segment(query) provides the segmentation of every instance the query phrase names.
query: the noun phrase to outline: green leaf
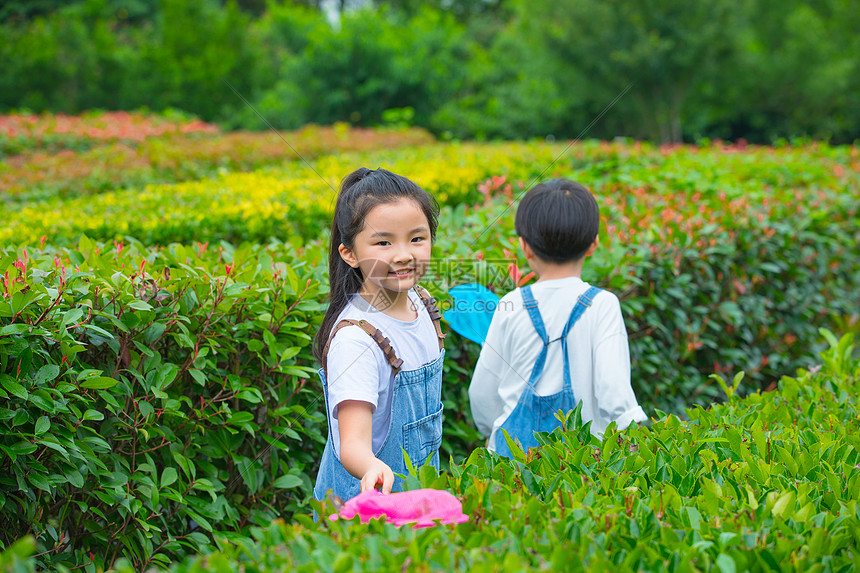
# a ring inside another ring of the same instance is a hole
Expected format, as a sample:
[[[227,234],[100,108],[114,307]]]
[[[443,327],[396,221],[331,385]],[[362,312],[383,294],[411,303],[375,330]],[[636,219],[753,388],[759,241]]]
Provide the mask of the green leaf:
[[[49,364],[40,368],[35,377],[36,384],[43,384],[50,381],[54,380],[59,374],[60,370],[59,366],[53,364]]]
[[[87,389],[106,389],[111,388],[117,384],[118,380],[110,377],[102,376],[97,376],[95,377],[89,378],[80,383],[80,387]]]
[[[700,512],[694,507],[685,507],[690,523],[690,527],[694,530],[699,530],[700,524],[702,520]]]
[[[227,422],[231,424],[238,425],[244,424],[253,421],[254,417],[251,412],[243,411],[239,411],[229,414]]]
[[[252,493],[256,493],[259,488],[259,482],[257,472],[257,466],[259,462],[248,458],[242,458],[235,464],[245,484]]]
[[[46,432],[50,429],[51,425],[50,419],[46,416],[41,416],[37,421],[35,425],[34,434],[36,435],[40,435]]]
[[[146,344],[150,345],[161,336],[164,332],[166,328],[166,324],[159,322],[155,322],[150,325],[144,332],[144,340]]]
[[[293,357],[300,352],[301,348],[296,346],[290,347],[284,350],[280,357],[279,362],[283,362]]]
[[[164,469],[162,474],[160,488],[166,487],[176,482],[178,477],[176,469],[172,467],[168,467]]]
[[[36,441],[37,444],[42,445],[49,448],[54,450],[61,454],[66,460],[69,460],[69,455],[68,450],[61,445],[55,441],[56,439],[52,434],[48,434],[42,437],[44,438]]]
[[[718,554],[716,561],[716,565],[721,573],[736,573],[736,565],[733,559],[729,556],[725,554]]]
[[[113,339],[115,335],[97,326],[89,323],[85,323],[81,326],[87,330],[93,331],[100,336],[109,339]]]
[[[294,488],[300,486],[303,482],[300,477],[290,474],[286,474],[274,480],[273,486],[276,488],[283,489]]]
[[[172,363],[167,363],[160,366],[158,372],[156,383],[157,390],[163,390],[171,384],[173,383],[177,376],[179,371],[179,366]]]
[[[7,335],[20,334],[28,331],[32,328],[30,325],[21,323],[13,323],[0,328],[0,336]]]
[[[70,484],[78,488],[83,487],[84,483],[84,479],[80,471],[76,470],[71,470],[73,471],[67,472],[66,476]]]
[[[189,369],[188,371],[197,384],[201,386],[205,386],[206,382],[206,377],[202,370],[198,369]]]
[[[37,450],[37,446],[29,441],[22,440],[10,446],[11,452],[17,455],[27,455],[32,453]]]
[[[192,532],[188,535],[188,539],[193,542],[195,546],[198,553],[201,553],[203,549],[210,546],[210,542],[208,537],[202,533],[198,532]]]
[[[101,421],[105,417],[103,413],[93,409],[87,409],[83,416],[83,420],[87,421],[90,420]]]
[[[36,389],[29,397],[29,402],[35,405],[43,411],[53,414],[55,409],[55,404],[47,391],[40,389]]]
[[[711,379],[716,380],[719,385],[724,392],[727,398],[731,399],[734,393],[734,388],[728,386],[725,381],[720,375],[716,374],[712,374],[708,377]]]
[[[154,412],[153,406],[148,402],[144,400],[140,400],[138,403],[138,408],[141,415],[145,418]]]
[[[35,472],[31,472],[27,474],[27,480],[33,485],[39,489],[50,492],[51,491],[51,487],[50,483],[47,478],[43,475],[39,473]]]
[[[272,356],[276,356],[277,342],[276,338],[270,330],[266,329],[263,332],[263,338]]]
[[[835,335],[829,330],[825,328],[819,328],[818,330],[821,335],[826,339],[831,348],[836,348],[838,345],[838,341]]]
[[[189,509],[186,509],[187,515],[193,519],[200,526],[207,531],[211,532],[213,531],[212,526],[208,520],[207,520],[199,514]]]
[[[151,305],[144,301],[140,300],[136,300],[127,305],[133,309],[143,311],[149,311],[153,309]]]
[[[753,424],[751,430],[751,434],[754,442],[758,450],[759,457],[764,461],[767,455],[767,440],[759,422],[758,421]]]
[[[269,436],[265,434],[262,434],[263,439],[268,443],[273,446],[279,449],[284,450],[288,450],[289,446],[283,442],[275,438]]]
[[[67,326],[74,323],[79,321],[83,316],[83,310],[79,308],[74,308],[67,311],[63,316],[62,323]]]
[[[174,452],[173,455],[174,459],[180,467],[188,480],[194,480],[196,473],[196,467],[191,464],[188,458],[184,456],[178,452]]]
[[[21,408],[16,411],[13,417],[12,422],[12,427],[18,426],[24,423],[29,421],[31,418],[29,413],[27,409]]]
[[[11,376],[5,375],[1,375],[0,384],[9,393],[17,397],[25,400],[28,398],[29,394],[24,386],[15,381]]]
[[[794,511],[795,499],[795,492],[791,490],[787,491],[784,491],[777,500],[773,507],[773,514],[781,518],[785,517],[787,513],[790,513]]]
[[[526,458],[526,455],[519,441],[511,437],[506,430],[502,429],[501,432],[514,459],[520,462],[525,462]]]
[[[258,388],[244,388],[238,392],[237,397],[242,400],[252,403],[259,403],[263,401],[262,394]]]

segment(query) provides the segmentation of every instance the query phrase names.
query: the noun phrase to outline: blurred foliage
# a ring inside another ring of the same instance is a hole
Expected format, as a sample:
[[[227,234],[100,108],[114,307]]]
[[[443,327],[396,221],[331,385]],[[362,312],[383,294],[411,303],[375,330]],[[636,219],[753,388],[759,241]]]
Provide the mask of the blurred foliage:
[[[135,241],[99,245],[84,237],[73,249],[33,251],[0,250],[4,289],[0,314],[0,548],[27,534],[34,537],[46,571],[62,565],[103,567],[123,554],[140,570],[169,563],[169,556],[206,549],[213,530],[240,530],[250,524],[262,526],[299,508],[310,486],[324,430],[314,383],[306,384],[315,374],[307,349],[318,322],[323,294],[322,267],[301,262],[302,252],[284,243],[242,246],[197,244],[195,248],[175,244],[165,249],[147,249]]]
[[[327,126],[306,125],[299,130],[278,133],[237,131],[222,134],[216,126],[171,113],[170,117],[150,114],[121,112],[91,113],[82,116],[17,114],[0,117],[0,201],[10,207],[37,200],[99,193],[132,187],[139,189],[150,183],[172,183],[222,174],[228,171],[246,171],[266,165],[304,161],[339,152],[364,151],[430,144],[436,140],[424,129],[402,125],[409,113],[402,111],[390,118],[391,129],[355,128],[343,123]]]
[[[446,137],[477,138],[575,137],[582,133],[607,140],[617,135],[669,142],[722,138],[766,143],[803,136],[847,143],[860,136],[860,4],[847,0],[762,0],[701,3],[665,0],[631,4],[620,0],[560,0],[556,2],[516,0],[328,2],[133,0],[80,0],[66,3],[44,0],[37,2],[8,2],[0,11],[0,59],[5,62],[0,84],[0,109],[77,112],[89,109],[179,108],[229,128],[262,128],[261,115],[278,128],[295,128],[309,122],[379,125],[388,109],[413,108],[413,123]]]

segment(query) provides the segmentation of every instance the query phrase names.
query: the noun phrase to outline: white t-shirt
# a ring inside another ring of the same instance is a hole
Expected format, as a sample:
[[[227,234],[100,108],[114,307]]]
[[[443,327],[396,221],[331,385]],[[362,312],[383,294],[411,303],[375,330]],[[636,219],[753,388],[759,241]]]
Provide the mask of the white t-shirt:
[[[335,455],[340,459],[340,438],[337,417],[338,405],[345,400],[358,400],[370,403],[373,408],[372,448],[375,453],[381,447],[388,433],[390,424],[394,375],[393,370],[379,346],[363,329],[357,326],[347,326],[338,331],[332,340],[327,357],[327,377],[329,416]],[[388,337],[398,358],[404,360],[400,370],[414,370],[438,358],[440,352],[438,338],[433,322],[419,295],[411,288],[408,295],[418,313],[417,319],[410,321],[404,321],[388,316],[371,305],[358,295],[354,295],[340,314],[335,325],[344,319],[365,320]]]
[[[648,418],[638,404],[631,386],[628,341],[618,298],[609,291],[600,291],[567,335],[572,388],[577,403],[582,403],[582,421],[592,421],[591,430],[594,435],[601,436],[611,421],[616,421],[619,428],[626,428],[632,421],[643,422]],[[469,394],[473,416],[479,431],[490,436],[489,447],[494,450],[497,431],[513,410],[526,386],[543,343],[533,327],[519,288],[504,296],[496,309],[470,385]],[[579,295],[584,293],[590,286],[577,276],[538,282],[531,287],[550,341],[559,338]],[[563,383],[563,361],[561,341],[550,343],[543,373],[536,383],[536,394],[549,395],[561,391]]]

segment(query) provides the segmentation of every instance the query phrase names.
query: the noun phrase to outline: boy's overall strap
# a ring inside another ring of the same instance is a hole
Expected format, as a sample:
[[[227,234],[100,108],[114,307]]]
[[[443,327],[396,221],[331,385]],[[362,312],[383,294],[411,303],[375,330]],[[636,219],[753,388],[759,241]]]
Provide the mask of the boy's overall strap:
[[[524,307],[527,311],[534,327],[545,346],[549,343],[545,326],[539,311],[537,302],[532,293],[530,284],[521,288],[521,294],[523,299]]]
[[[329,348],[335,334],[342,328],[351,325],[357,326],[361,328],[375,341],[382,351],[393,370],[395,375],[399,372],[403,363],[402,359],[398,358],[394,349],[391,345],[389,339],[383,336],[382,332],[366,321],[362,320],[344,319],[337,324],[332,330],[323,351],[322,360],[322,365],[327,379],[327,356]]]
[[[438,309],[435,299],[422,287],[416,284],[414,288],[416,292],[420,297],[426,308],[430,317],[433,321],[437,334],[440,351],[444,346],[444,341],[446,334],[442,333],[441,326],[441,321],[442,315]]]
[[[537,302],[532,293],[531,287],[528,285],[521,288],[521,293],[524,305],[528,313],[533,325],[543,344],[534,365],[528,381],[527,382],[530,388],[534,391],[537,382],[541,375],[544,368],[548,351],[548,346],[549,342],[544,323],[538,309]]]
[[[572,389],[572,383],[570,373],[570,367],[567,336],[570,330],[579,319],[588,307],[590,307],[595,297],[601,289],[591,286],[586,292],[579,296],[575,305],[564,328],[561,338],[564,366],[563,381],[565,389]]]
[[[600,288],[592,286],[577,298],[577,302],[572,311],[562,333],[562,338],[566,337],[568,333],[573,326],[579,319],[586,309],[591,306],[595,297],[601,290]]]

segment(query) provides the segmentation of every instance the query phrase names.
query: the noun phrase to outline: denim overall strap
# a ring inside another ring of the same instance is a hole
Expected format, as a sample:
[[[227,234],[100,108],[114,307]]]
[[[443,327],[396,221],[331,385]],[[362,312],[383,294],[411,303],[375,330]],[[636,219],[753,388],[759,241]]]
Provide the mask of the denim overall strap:
[[[585,311],[592,303],[594,298],[601,289],[591,286],[586,292],[579,296],[560,337],[561,341],[564,365],[563,380],[564,378],[564,389],[572,389],[572,384],[570,374],[570,367],[567,338],[569,332]]]
[[[328,351],[335,334],[342,328],[351,325],[359,326],[363,330],[375,341],[382,351],[388,362],[391,365],[395,375],[400,371],[403,361],[397,357],[395,350],[390,344],[390,340],[382,335],[381,331],[370,324],[365,320],[361,320],[343,319],[332,330],[327,341],[322,354],[322,371],[327,374],[327,359]]]
[[[537,302],[532,293],[531,287],[527,285],[521,288],[521,293],[523,300],[524,307],[527,311],[534,327],[538,335],[542,341],[543,345],[533,367],[528,383],[529,389],[533,391],[545,365],[548,349],[549,339],[543,321],[538,308]]]
[[[442,315],[437,306],[435,298],[432,297],[426,289],[416,284],[414,289],[421,299],[427,310],[430,317],[434,324],[438,339],[440,351],[444,348],[444,339],[448,336],[441,331],[441,323]]]

